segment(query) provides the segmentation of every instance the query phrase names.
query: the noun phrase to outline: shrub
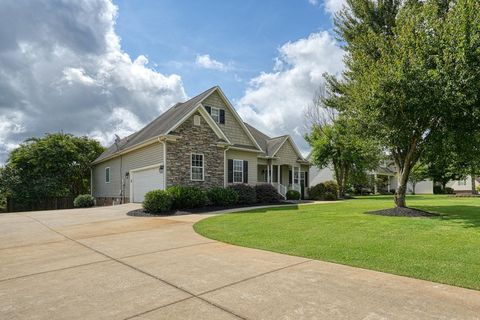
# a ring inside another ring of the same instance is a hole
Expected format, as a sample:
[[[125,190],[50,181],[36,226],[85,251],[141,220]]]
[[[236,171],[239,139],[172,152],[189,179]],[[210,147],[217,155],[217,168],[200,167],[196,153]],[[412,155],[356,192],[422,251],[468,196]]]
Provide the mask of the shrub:
[[[277,191],[273,185],[269,184],[261,184],[255,186],[255,189],[257,202],[262,203],[275,203],[279,202],[282,198],[282,197]]]
[[[433,189],[433,193],[436,194],[442,194],[444,193],[442,187],[438,185],[434,185]]]
[[[247,184],[234,184],[227,187],[230,189],[236,192],[236,193],[238,197],[237,203],[243,205],[247,205],[256,203],[257,199],[256,197],[256,193],[255,189],[251,186]]]
[[[309,197],[314,200],[337,200],[338,198],[338,184],[334,181],[325,181],[314,186],[309,189]]]
[[[196,208],[201,207],[206,205],[207,201],[207,197],[204,191],[198,187],[188,186],[174,186],[167,188],[167,191],[172,197],[173,202],[172,207],[175,209],[181,209]]]
[[[215,206],[231,206],[236,204],[238,199],[238,196],[236,192],[230,188],[214,187],[207,192],[207,196],[211,204]]]
[[[339,190],[338,185],[335,181],[329,180],[331,181],[327,181],[323,182],[323,183],[325,187],[325,193],[333,194],[335,197],[336,199],[338,196],[338,192]]]
[[[445,193],[448,194],[454,194],[454,189],[449,187],[446,187],[445,189]]]
[[[479,184],[476,188],[477,192],[480,193],[480,186]]]
[[[85,208],[94,206],[95,201],[94,197],[88,194],[84,194],[82,195],[78,195],[74,200],[74,207],[81,208]]]
[[[310,199],[315,200],[321,200],[323,196],[326,192],[325,185],[322,183],[320,183],[310,188],[308,194]]]
[[[143,207],[146,212],[153,214],[157,214],[166,213],[170,211],[172,207],[173,200],[171,195],[167,192],[163,190],[154,190],[146,193],[143,204]]]
[[[300,200],[301,196],[300,192],[299,192],[295,190],[288,190],[286,194],[287,201],[288,200]]]

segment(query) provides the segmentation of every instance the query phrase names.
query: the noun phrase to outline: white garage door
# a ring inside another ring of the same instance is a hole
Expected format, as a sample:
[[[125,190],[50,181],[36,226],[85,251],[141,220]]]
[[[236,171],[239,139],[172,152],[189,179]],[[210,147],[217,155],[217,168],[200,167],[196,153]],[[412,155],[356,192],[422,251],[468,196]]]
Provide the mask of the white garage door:
[[[133,202],[143,202],[145,194],[149,191],[154,190],[160,189],[164,189],[164,183],[163,174],[160,174],[159,167],[154,167],[156,168],[152,168],[139,171],[135,171],[131,173],[132,177],[132,186]]]

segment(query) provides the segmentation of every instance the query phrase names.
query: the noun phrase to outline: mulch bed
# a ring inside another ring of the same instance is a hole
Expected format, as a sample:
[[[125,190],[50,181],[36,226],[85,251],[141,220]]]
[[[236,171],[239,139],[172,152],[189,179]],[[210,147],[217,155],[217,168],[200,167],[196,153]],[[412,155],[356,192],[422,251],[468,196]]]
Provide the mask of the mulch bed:
[[[439,216],[439,214],[411,208],[407,208],[395,207],[397,208],[386,209],[374,211],[364,212],[367,214],[379,215],[388,216],[392,216],[413,217],[435,217]]]
[[[207,213],[224,210],[242,208],[249,209],[247,208],[268,205],[292,205],[292,203],[284,201],[285,202],[273,203],[261,203],[250,205],[242,205],[226,207],[218,207],[210,206],[198,208],[181,210],[174,210],[160,214],[154,214],[146,212],[143,208],[134,210],[127,212],[127,215],[131,216],[140,217],[147,217],[170,216],[175,216],[191,214],[198,214]]]

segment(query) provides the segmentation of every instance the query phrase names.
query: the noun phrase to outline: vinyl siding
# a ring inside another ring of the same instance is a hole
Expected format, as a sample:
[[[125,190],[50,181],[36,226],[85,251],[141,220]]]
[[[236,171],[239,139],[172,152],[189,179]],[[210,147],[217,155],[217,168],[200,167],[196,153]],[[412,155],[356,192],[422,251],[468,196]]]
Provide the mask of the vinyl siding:
[[[238,144],[248,146],[254,146],[252,141],[238,122],[234,115],[226,105],[223,100],[217,92],[214,92],[201,103],[205,106],[209,106],[217,108],[225,109],[225,124],[219,124],[219,126],[225,134],[230,140],[234,144]]]
[[[94,197],[119,197],[122,186],[121,178],[126,176],[124,175],[131,170],[163,163],[163,144],[157,142],[140,149],[135,150],[122,156],[96,165],[93,170],[93,181]],[[110,166],[111,176],[111,181],[109,184],[105,183],[105,168]],[[125,181],[125,197],[130,198],[130,181]]]
[[[248,152],[236,150],[228,150],[226,154],[228,160],[229,159],[233,159],[244,160],[248,161],[248,184],[255,185],[257,182],[257,154],[252,152]],[[228,177],[228,168],[225,168],[225,177]]]
[[[298,156],[290,141],[291,140],[287,140],[282,146],[276,154],[275,157],[278,157],[279,159],[274,161],[274,165],[279,163],[281,164],[298,165],[297,160],[298,160]]]

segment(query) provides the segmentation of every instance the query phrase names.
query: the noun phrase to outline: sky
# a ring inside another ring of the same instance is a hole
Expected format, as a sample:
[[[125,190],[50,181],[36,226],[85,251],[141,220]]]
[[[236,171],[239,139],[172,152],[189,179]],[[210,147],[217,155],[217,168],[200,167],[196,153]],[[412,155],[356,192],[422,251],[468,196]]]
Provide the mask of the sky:
[[[343,70],[343,53],[333,34],[332,15],[342,7],[344,0],[240,0],[236,1],[206,0],[193,1],[181,0],[75,0],[1,0],[0,5],[0,164],[5,162],[10,151],[27,138],[59,131],[96,138],[105,146],[112,142],[116,133],[122,137],[140,129],[176,102],[188,99],[215,85],[220,86],[243,119],[272,136],[290,133],[304,154],[309,150],[304,138],[305,126],[303,111],[311,102],[316,90],[323,84],[323,73],[338,74]]]

